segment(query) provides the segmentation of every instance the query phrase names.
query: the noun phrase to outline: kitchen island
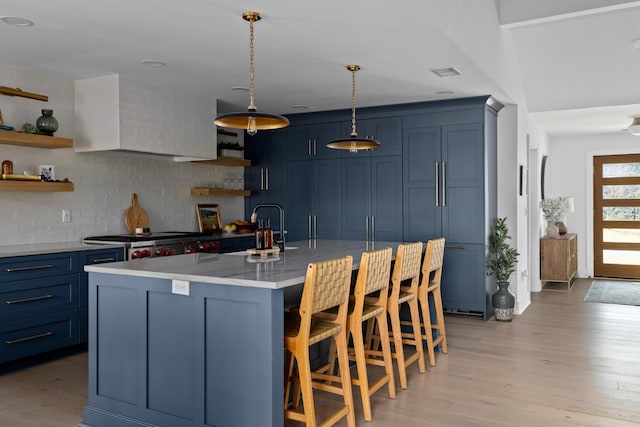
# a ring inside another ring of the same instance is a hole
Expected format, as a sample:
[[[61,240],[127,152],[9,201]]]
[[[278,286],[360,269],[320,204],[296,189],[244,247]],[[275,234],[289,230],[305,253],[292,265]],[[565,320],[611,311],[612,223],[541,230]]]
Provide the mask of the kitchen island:
[[[301,294],[308,263],[349,255],[353,255],[355,271],[363,251],[391,246],[395,252],[398,242],[320,241],[291,242],[285,252],[271,258],[249,258],[245,253],[219,254],[196,253],[164,258],[153,258],[85,267],[89,274],[89,404],[84,408],[82,427],[187,426],[246,427],[283,426],[283,381],[284,375],[283,314],[286,307],[297,304]]]

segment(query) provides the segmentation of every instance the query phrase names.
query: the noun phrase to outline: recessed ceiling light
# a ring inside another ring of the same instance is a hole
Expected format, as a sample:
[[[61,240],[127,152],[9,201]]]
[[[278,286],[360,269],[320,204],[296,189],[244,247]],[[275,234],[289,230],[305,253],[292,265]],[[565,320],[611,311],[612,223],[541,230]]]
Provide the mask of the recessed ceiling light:
[[[297,104],[292,106],[293,109],[307,109],[308,107],[307,105]]]
[[[153,67],[162,67],[167,65],[167,63],[162,61],[150,59],[141,60],[143,61],[141,62],[145,65]]]
[[[459,71],[453,67],[445,67],[441,68],[437,68],[431,69],[429,70],[440,77],[449,77],[461,75],[460,71]]]
[[[0,21],[13,26],[22,27],[30,27],[34,25],[33,21],[23,18],[11,16],[2,16],[1,18],[0,16]]]
[[[440,90],[436,92],[439,95],[453,95],[454,93],[454,91],[448,90]]]
[[[248,92],[249,90],[248,88],[244,87],[232,87],[232,89],[230,90],[237,92]]]
[[[636,50],[640,50],[640,39],[637,39],[631,42],[631,47]]]

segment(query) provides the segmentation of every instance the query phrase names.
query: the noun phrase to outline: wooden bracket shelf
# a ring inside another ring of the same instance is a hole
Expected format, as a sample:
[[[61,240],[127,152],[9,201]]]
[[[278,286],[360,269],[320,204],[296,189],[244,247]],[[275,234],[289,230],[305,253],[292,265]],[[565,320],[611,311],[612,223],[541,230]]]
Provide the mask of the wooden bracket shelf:
[[[210,160],[203,160],[193,161],[193,163],[199,163],[216,165],[229,166],[251,166],[251,162],[249,159],[230,157],[226,157],[220,156],[216,159]]]
[[[0,180],[0,191],[28,191],[51,192],[74,192],[74,184],[70,182],[53,182],[31,181]]]
[[[190,192],[191,196],[210,196],[214,195],[221,196],[242,196],[246,197],[251,195],[250,190],[238,190],[224,189],[202,188],[192,188]]]
[[[19,146],[38,148],[69,148],[73,147],[73,139],[34,134],[25,133],[13,131],[0,130],[0,144],[14,145]]]

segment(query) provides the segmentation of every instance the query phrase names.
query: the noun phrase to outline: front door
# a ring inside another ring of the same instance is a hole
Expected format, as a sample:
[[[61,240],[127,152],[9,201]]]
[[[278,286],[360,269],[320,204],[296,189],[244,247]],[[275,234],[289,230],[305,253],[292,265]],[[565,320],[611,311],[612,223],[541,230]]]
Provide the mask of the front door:
[[[594,276],[601,277],[640,279],[640,153],[631,155],[621,155],[599,156],[594,157]]]

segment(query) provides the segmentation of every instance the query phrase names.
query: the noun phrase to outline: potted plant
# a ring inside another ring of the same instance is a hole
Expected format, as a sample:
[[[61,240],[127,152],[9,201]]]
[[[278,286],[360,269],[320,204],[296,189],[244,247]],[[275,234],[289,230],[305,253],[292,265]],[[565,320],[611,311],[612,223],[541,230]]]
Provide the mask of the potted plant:
[[[237,142],[218,142],[217,146],[218,150],[220,156],[242,158],[243,154],[244,147]]]
[[[510,276],[516,269],[517,259],[519,255],[516,249],[510,246],[508,240],[510,240],[509,231],[506,223],[507,217],[504,218],[497,218],[491,228],[491,232],[489,242],[489,259],[487,265],[491,274],[496,276],[498,288],[497,292],[493,294],[492,299],[493,306],[495,310],[495,318],[499,321],[512,321],[515,298],[508,290]]]
[[[539,204],[543,214],[543,217],[547,223],[546,232],[546,236],[550,238],[557,238],[559,234],[558,224],[563,218],[564,213],[567,206],[566,202],[563,198],[560,197],[556,198],[549,198],[540,200]]]

